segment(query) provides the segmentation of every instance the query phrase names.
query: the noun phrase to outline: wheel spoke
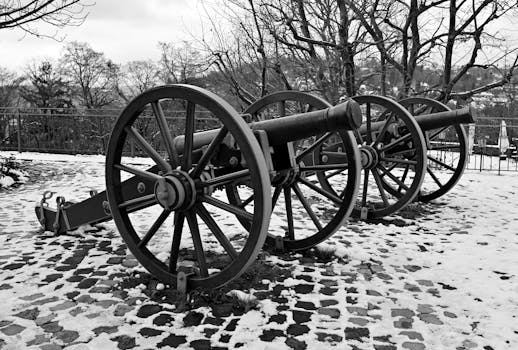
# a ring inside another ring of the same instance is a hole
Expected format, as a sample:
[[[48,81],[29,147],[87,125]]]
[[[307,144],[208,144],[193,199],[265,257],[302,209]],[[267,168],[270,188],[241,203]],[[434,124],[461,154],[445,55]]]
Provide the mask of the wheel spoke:
[[[440,181],[437,177],[432,171],[429,166],[428,168],[427,166],[427,171],[435,182],[439,187],[440,188],[444,187],[443,186]]]
[[[153,112],[156,118],[159,129],[160,129],[161,137],[169,157],[170,162],[172,163],[172,167],[175,168],[177,167],[179,158],[175,148],[174,147],[173,139],[168,127],[167,122],[159,101],[155,101],[151,103]]]
[[[238,254],[237,252],[223,232],[203,204],[199,203],[196,206],[197,213],[211,231],[233,261],[237,258]]]
[[[171,166],[144,138],[136,129],[132,127],[127,126],[123,129],[130,135],[131,135],[141,148],[148,156],[154,160],[156,164],[160,166],[162,171],[167,172],[171,170]]]
[[[455,171],[457,170],[453,167],[439,160],[434,157],[430,156],[428,156],[428,159],[434,162],[451,171]]]
[[[415,153],[416,150],[414,149],[406,149],[401,151],[391,152],[389,153],[391,156],[402,155]]]
[[[196,105],[192,102],[188,101],[187,105],[186,114],[185,137],[184,142],[183,159],[182,170],[187,171],[191,169],[192,163],[193,140],[193,136],[195,128],[195,109]]]
[[[240,208],[224,202],[207,195],[203,195],[200,197],[202,201],[212,205],[223,210],[231,213],[237,216],[246,220],[251,221],[253,220],[253,214],[250,213],[245,210]]]
[[[296,183],[293,185],[293,189],[300,202],[301,202],[307,213],[317,228],[318,230],[322,230],[322,226],[316,215],[311,208],[309,204],[306,200],[300,189]]]
[[[313,151],[330,137],[332,134],[330,131],[319,138],[312,144],[302,152],[298,155],[296,157],[296,161],[297,163],[301,161],[304,157]]]
[[[145,247],[161,226],[169,216],[171,212],[170,210],[164,210],[151,227],[142,239],[138,244],[139,249],[140,248]]]
[[[210,143],[195,167],[191,174],[191,177],[195,178],[199,176],[202,172],[210,160],[214,155],[220,144],[221,144],[228,133],[228,130],[224,127],[220,129],[220,130],[214,139]]]
[[[371,119],[371,105],[372,104],[368,103],[366,105],[366,130],[367,128],[366,142],[369,144],[373,143],[372,142],[372,129],[371,124],[372,120]]]
[[[383,165],[379,164],[378,163],[378,168],[386,175],[389,177],[395,182],[402,188],[406,190],[404,191],[409,191],[409,187],[406,185],[399,179],[386,169]]]
[[[374,148],[380,142],[387,130],[389,126],[394,115],[391,112],[385,121],[385,123],[374,141],[372,145]]]
[[[239,205],[240,208],[244,208],[254,200],[254,196],[253,194],[249,196],[246,200],[242,201],[241,202]]]
[[[272,198],[272,211],[273,211],[280,195],[282,191],[282,186],[279,186],[275,188]]]
[[[354,129],[356,130],[353,130],[353,134],[355,135],[358,145],[362,145],[364,142],[363,138],[361,134],[358,129]]]
[[[218,186],[226,184],[234,181],[240,179],[244,179],[250,176],[250,172],[249,169],[246,169],[234,172],[213,178],[205,181],[201,181],[200,184],[201,187],[214,186]]]
[[[208,277],[208,269],[202,242],[199,230],[198,223],[195,211],[188,211],[186,216],[190,230],[196,256],[201,277]]]
[[[364,169],[364,175],[363,186],[362,197],[361,206],[364,207],[366,206],[367,200],[367,196],[369,180],[369,171],[368,169]]]
[[[404,183],[408,174],[410,165],[406,165],[405,169],[401,178],[401,182],[403,182]],[[398,191],[399,193],[401,190],[401,186],[399,186]]]
[[[387,151],[393,148],[398,145],[398,144],[406,141],[412,138],[412,135],[409,133],[405,135],[386,145],[379,150],[382,151]]]
[[[304,179],[303,178],[299,178],[299,182],[305,185],[316,192],[329,199],[339,206],[342,204],[342,200],[340,198],[333,194]]]
[[[136,168],[120,164],[117,164],[113,166],[115,167],[115,168],[135,175],[152,181],[158,181],[162,179],[162,177],[154,173]]]
[[[182,212],[175,212],[174,221],[174,226],[172,243],[169,264],[169,272],[175,272],[177,268],[177,264],[179,255],[179,251],[181,240],[185,216]]]
[[[375,168],[374,168],[371,170],[376,183],[383,201],[385,207],[389,207],[390,205],[381,179],[377,169]]]
[[[139,207],[145,204],[152,204],[157,203],[156,198],[154,193],[148,195],[128,200],[121,203],[118,206],[120,209],[133,207],[137,206]]]
[[[325,178],[328,179],[329,179],[337,175],[342,174],[344,170],[348,170],[346,169],[339,169],[341,170],[337,170],[331,173],[326,175]]]
[[[284,190],[285,204],[287,220],[288,227],[287,238],[291,240],[295,240],[294,228],[293,217],[293,213],[291,195],[291,191],[290,187],[285,187]]]
[[[443,132],[448,128],[451,126],[446,126],[444,127],[443,127],[439,129],[430,136],[429,139],[432,140]]]
[[[381,161],[390,162],[401,164],[416,165],[418,164],[418,162],[413,160],[409,160],[397,158],[382,157],[381,160]]]
[[[302,166],[299,168],[301,172],[320,171],[324,171],[335,170],[339,173],[344,171],[348,169],[348,163],[343,163],[339,164],[319,165]]]

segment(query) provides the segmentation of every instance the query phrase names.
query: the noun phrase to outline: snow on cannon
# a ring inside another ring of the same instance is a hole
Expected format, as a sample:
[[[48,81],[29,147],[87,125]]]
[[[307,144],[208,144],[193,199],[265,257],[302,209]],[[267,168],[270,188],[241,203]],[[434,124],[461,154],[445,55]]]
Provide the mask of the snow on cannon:
[[[296,250],[307,249],[320,242],[336,231],[352,210],[357,193],[361,167],[358,147],[352,131],[361,125],[361,112],[357,102],[350,100],[333,107],[321,102],[315,109],[310,105],[302,106],[300,112],[284,118],[247,123],[248,115],[241,115],[219,97],[201,88],[187,85],[169,85],[152,89],[138,96],[122,111],[112,131],[107,151],[105,169],[106,192],[92,193],[90,198],[78,203],[67,202],[63,197],[57,197],[57,209],[47,205],[50,196],[47,192],[35,211],[44,228],[57,234],[72,230],[83,224],[93,224],[113,219],[129,250],[146,269],[157,278],[182,290],[194,288],[214,288],[225,284],[242,274],[254,260],[266,241],[280,248]],[[340,142],[342,155],[338,164],[307,164],[302,160],[328,140],[332,133],[334,142]],[[319,173],[339,170],[346,166],[349,170],[343,181],[328,183],[329,190],[321,188],[317,177]],[[271,212],[273,206],[282,202],[285,210]],[[141,157],[128,157],[136,151]]]
[[[474,122],[470,107],[452,110],[439,102],[427,98],[413,97],[397,102],[381,96],[358,96],[352,98],[362,106],[363,122],[360,128],[354,131],[361,155],[362,171],[360,188],[352,216],[364,219],[375,219],[394,213],[416,199],[427,201],[437,198],[452,188],[461,176],[466,164],[467,146],[467,136],[461,124]],[[338,142],[318,148],[314,158],[315,164],[329,165],[343,163],[342,145]],[[342,171],[317,173],[321,187],[327,191],[331,191],[331,183],[344,175]]]

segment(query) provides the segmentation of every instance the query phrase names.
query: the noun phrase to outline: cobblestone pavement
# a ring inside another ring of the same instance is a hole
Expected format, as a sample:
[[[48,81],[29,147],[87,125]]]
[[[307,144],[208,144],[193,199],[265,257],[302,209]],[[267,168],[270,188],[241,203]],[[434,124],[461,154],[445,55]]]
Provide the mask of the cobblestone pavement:
[[[453,191],[435,203],[425,205],[415,204],[398,215],[379,222],[351,222],[317,249],[304,254],[275,254],[265,251],[242,277],[221,290],[192,292],[187,306],[179,304],[175,292],[152,278],[129,253],[111,223],[56,237],[49,233],[42,233],[34,213],[34,205],[44,190],[51,189],[69,198],[82,199],[87,197],[89,188],[103,189],[104,167],[99,163],[48,162],[31,165],[37,172],[30,184],[0,192],[0,349],[144,349],[167,348],[222,349],[226,348],[265,349],[370,349],[381,350],[404,349],[477,349],[518,349],[518,215],[518,178],[467,172]]]

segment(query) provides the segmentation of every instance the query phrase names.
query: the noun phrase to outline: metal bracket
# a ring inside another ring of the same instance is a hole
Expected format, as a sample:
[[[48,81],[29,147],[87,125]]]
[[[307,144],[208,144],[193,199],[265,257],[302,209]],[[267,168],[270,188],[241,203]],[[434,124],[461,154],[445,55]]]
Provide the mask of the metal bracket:
[[[361,210],[360,215],[360,219],[362,220],[366,220],[368,216],[369,208],[365,207],[362,207]]]
[[[177,271],[177,278],[176,285],[178,300],[178,304],[177,306],[179,311],[184,310],[186,307],[188,300],[188,295],[187,291],[188,285],[188,279],[191,275],[195,275],[193,270],[194,266],[189,264],[185,264],[187,265],[182,265],[178,266]]]
[[[285,251],[284,242],[284,238],[280,236],[275,236],[275,249],[280,252],[284,252]]]
[[[177,290],[179,294],[183,299],[186,294],[187,294],[187,274],[184,272],[186,271],[179,271],[177,275]]]
[[[60,233],[61,228],[60,221],[61,215],[63,218],[63,220],[65,224],[65,231],[69,231],[71,228],[68,218],[66,210],[67,208],[67,202],[65,201],[65,197],[61,196],[56,197],[57,210],[55,220],[54,225],[53,223],[54,232],[56,236]]]
[[[39,204],[39,212],[38,219],[41,225],[45,228],[46,220],[45,216],[44,207],[48,207],[47,199],[48,201],[55,193],[56,192],[49,191],[45,191],[43,194]]]

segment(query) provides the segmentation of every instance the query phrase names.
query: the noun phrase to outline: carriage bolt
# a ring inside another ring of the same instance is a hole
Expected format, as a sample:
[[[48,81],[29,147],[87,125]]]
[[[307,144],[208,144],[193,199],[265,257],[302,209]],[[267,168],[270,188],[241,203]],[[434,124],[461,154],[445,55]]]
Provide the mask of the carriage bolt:
[[[103,201],[102,204],[103,209],[105,213],[105,214],[110,215],[111,215],[111,212],[108,201]]]
[[[137,185],[137,191],[140,193],[144,193],[144,192],[146,188],[145,184],[143,182],[139,182]]]
[[[234,167],[238,165],[239,161],[237,157],[233,156],[229,159],[229,164]]]
[[[327,158],[330,158],[326,155],[323,155],[321,159],[323,163],[327,163],[329,159]]]

